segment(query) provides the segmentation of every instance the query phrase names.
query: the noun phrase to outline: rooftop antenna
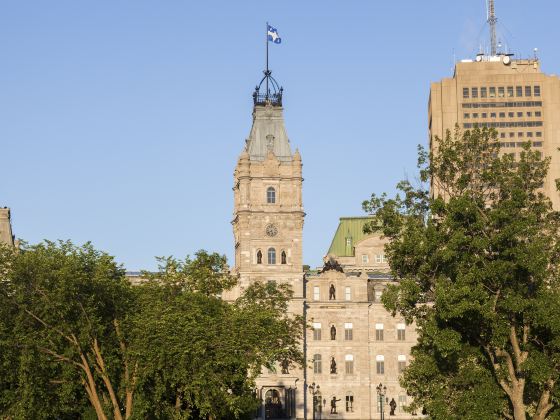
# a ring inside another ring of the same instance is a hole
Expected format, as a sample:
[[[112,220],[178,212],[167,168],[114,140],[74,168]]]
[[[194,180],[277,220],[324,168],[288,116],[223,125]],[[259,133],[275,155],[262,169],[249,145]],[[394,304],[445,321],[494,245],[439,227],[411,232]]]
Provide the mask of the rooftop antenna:
[[[497,56],[497,45],[496,28],[497,20],[495,12],[494,0],[487,0],[487,21],[490,27],[491,52],[491,56]]]

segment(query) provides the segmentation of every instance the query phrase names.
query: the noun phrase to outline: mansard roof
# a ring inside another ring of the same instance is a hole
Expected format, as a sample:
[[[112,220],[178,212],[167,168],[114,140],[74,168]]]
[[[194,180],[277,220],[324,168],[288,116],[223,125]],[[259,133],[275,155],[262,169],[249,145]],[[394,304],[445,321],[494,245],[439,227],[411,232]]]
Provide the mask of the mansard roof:
[[[331,255],[338,257],[353,256],[353,254],[347,251],[351,251],[356,244],[370,235],[363,232],[364,226],[369,222],[373,220],[372,217],[366,216],[362,217],[340,217],[339,224],[328,251],[326,255]],[[346,245],[346,239],[351,237],[351,246],[349,250]]]
[[[292,161],[292,154],[290,144],[284,123],[283,114],[283,108],[269,103],[263,104],[255,104],[253,111],[253,122],[249,137],[247,140],[246,150],[249,154],[250,160],[264,161],[270,149],[279,161]]]

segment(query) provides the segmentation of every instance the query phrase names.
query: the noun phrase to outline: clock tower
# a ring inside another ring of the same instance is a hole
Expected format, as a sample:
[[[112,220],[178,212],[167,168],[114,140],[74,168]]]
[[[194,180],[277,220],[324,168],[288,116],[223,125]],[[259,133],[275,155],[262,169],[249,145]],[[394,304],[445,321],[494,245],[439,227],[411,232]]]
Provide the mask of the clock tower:
[[[268,70],[253,95],[252,127],[234,171],[234,202],[233,227],[235,250],[235,265],[232,271],[239,276],[239,285],[223,297],[233,300],[238,297],[243,289],[255,282],[289,283],[295,295],[288,308],[292,314],[304,315],[304,288],[302,258],[302,232],[305,213],[302,204],[302,161],[298,150],[292,151],[284,123],[282,101],[282,91]],[[257,380],[258,392],[263,402],[259,418],[303,418],[303,375],[300,369],[283,369],[279,367],[275,372],[264,372]]]

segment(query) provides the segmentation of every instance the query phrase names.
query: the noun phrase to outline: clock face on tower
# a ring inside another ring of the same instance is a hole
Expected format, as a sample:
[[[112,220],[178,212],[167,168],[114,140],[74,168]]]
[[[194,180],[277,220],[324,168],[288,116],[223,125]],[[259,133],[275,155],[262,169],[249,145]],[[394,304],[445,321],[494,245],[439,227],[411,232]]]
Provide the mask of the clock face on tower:
[[[268,224],[266,227],[266,235],[270,237],[273,237],[277,235],[278,231],[277,227],[273,224]]]

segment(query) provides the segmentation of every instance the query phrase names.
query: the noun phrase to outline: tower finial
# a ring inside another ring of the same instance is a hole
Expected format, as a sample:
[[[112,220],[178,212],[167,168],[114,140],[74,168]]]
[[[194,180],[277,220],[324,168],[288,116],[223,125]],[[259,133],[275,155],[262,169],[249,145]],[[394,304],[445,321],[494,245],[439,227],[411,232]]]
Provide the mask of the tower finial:
[[[497,41],[496,30],[497,18],[495,12],[494,0],[488,0],[487,21],[490,27],[491,54],[491,56],[497,55]]]

